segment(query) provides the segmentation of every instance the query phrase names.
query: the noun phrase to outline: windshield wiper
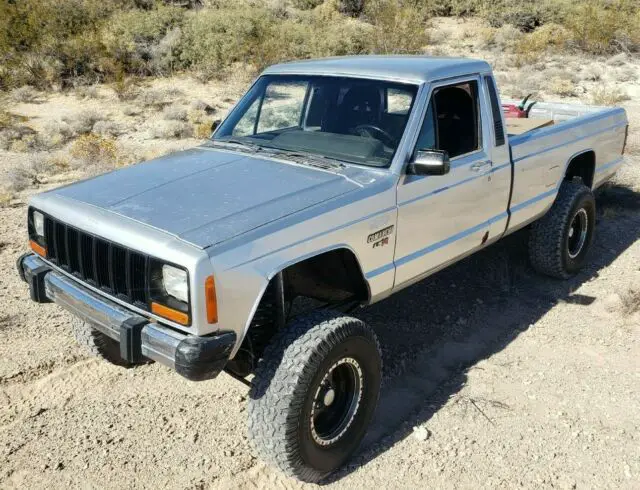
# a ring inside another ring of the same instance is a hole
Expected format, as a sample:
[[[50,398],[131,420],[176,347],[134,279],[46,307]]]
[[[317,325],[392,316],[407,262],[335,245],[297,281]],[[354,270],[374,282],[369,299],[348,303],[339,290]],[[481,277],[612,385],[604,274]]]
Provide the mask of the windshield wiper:
[[[256,152],[262,151],[264,148],[261,146],[254,143],[243,141],[239,139],[233,138],[223,140],[211,140],[215,144],[219,144],[226,145],[224,144],[234,145],[238,145]]]
[[[346,167],[346,165],[337,159],[320,154],[308,153],[294,150],[290,150],[278,148],[272,148],[278,153],[282,153],[289,157],[293,158],[296,162],[324,169],[341,169]]]

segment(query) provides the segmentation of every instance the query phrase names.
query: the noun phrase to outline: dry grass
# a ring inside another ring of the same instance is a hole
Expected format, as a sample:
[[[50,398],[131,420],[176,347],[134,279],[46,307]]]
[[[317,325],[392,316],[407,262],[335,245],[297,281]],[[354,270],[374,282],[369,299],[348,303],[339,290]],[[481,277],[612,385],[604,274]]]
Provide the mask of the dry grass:
[[[591,102],[596,105],[610,106],[618,104],[629,99],[629,96],[618,87],[613,87],[602,85],[593,89],[590,95]]]

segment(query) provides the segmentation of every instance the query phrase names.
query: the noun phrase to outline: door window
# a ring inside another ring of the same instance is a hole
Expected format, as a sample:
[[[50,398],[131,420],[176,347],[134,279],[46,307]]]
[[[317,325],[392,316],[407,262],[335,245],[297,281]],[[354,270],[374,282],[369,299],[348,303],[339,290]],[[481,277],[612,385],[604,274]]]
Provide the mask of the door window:
[[[419,135],[416,149],[420,150],[435,149],[447,151],[451,159],[477,150],[481,148],[479,105],[477,81],[470,81],[450,86],[440,87],[434,91],[428,107],[424,122]]]

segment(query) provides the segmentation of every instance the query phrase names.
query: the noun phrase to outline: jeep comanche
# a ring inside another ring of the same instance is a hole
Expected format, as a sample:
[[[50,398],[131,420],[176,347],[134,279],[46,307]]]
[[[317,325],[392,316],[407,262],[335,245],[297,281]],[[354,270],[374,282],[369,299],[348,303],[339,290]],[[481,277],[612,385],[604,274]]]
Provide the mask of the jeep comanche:
[[[534,129],[509,130],[490,65],[480,60],[400,56],[362,56],[284,63],[265,70],[204,145],[33,196],[28,211],[29,253],[20,258],[18,268],[36,302],[55,302],[77,317],[72,327],[78,340],[94,354],[120,366],[158,360],[192,381],[215,378],[222,370],[250,385],[248,431],[258,454],[285,472],[305,481],[319,481],[343,464],[359,445],[376,408],[381,381],[381,354],[374,332],[360,320],[346,315],[356,307],[375,303],[519,229],[528,227],[530,263],[541,273],[565,279],[582,269],[594,237],[595,207],[593,192],[622,165],[628,121],[624,109],[538,104],[530,113]]]

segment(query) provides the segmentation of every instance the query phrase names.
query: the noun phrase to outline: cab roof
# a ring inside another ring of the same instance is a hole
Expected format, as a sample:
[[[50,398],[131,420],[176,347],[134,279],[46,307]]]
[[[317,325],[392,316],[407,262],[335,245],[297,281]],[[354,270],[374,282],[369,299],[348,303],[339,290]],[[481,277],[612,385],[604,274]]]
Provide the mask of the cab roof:
[[[452,58],[421,56],[395,55],[369,55],[365,56],[354,56],[336,57],[297,61],[274,65],[266,69],[263,74],[275,75],[288,74],[341,76],[391,80],[418,83],[466,75],[472,73],[487,73],[491,71],[489,64],[482,60],[463,58]]]

